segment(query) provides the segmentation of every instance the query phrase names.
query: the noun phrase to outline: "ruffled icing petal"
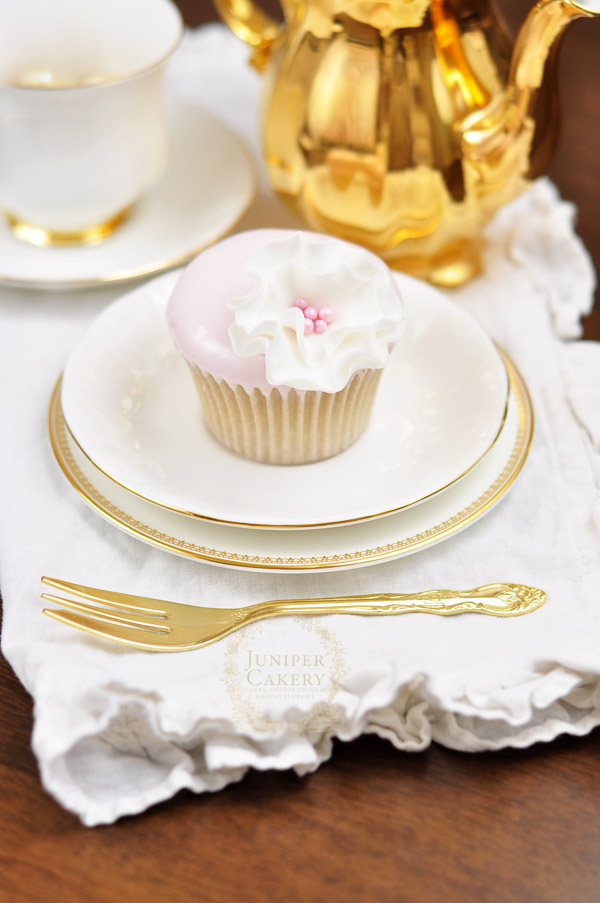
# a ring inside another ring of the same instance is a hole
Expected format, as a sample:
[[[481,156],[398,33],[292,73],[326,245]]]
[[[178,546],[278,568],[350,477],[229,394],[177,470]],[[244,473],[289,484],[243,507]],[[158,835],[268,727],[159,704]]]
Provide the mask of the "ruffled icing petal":
[[[403,330],[403,305],[387,266],[372,254],[357,246],[335,239],[298,232],[289,237],[262,247],[247,260],[246,273],[252,278],[252,288],[245,296],[232,299],[229,306],[235,316],[229,332],[234,351],[241,356],[265,354],[266,379],[271,385],[288,386],[297,390],[340,391],[358,369],[383,367],[388,359],[390,346],[399,338]],[[335,321],[322,333],[304,334],[304,314],[292,304],[297,297],[305,298],[317,309],[327,306],[335,311]]]

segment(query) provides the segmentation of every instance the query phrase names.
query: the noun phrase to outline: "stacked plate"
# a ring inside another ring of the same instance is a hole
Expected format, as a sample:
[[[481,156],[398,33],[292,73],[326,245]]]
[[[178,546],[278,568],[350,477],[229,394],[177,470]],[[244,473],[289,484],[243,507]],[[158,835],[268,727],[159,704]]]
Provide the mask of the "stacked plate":
[[[396,348],[382,378],[370,427],[353,447],[333,459],[298,467],[275,467],[245,460],[224,449],[204,428],[198,396],[185,363],[170,339],[164,311],[178,274],[170,272],[129,293],[106,309],[74,350],[51,402],[50,431],[54,451],[65,475],[87,503],[114,524],[138,538],[179,555],[226,566],[296,572],[358,567],[410,554],[452,536],[488,512],[510,488],[527,458],[534,418],[526,386],[507,356],[498,350],[478,324],[434,289],[401,274],[396,277],[405,301],[408,332]]]

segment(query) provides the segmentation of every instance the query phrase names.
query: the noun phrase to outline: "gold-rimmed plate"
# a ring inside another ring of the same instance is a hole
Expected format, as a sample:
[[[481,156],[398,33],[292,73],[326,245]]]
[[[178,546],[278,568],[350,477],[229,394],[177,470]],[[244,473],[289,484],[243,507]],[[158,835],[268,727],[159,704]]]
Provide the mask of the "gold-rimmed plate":
[[[383,518],[321,530],[250,530],[191,518],[153,504],[126,490],[100,471],[81,450],[70,434],[63,415],[60,398],[60,383],[55,389],[50,406],[49,425],[52,446],[63,473],[85,502],[111,523],[137,538],[164,550],[195,560],[238,568],[293,573],[355,568],[409,555],[448,539],[479,520],[497,504],[513,485],[527,458],[533,432],[533,411],[526,386],[509,359],[505,357],[510,383],[509,403],[506,417],[498,439],[490,450],[465,477],[423,503]]]
[[[384,371],[369,428],[354,446],[335,458],[300,467],[276,467],[245,460],[222,447],[205,428],[193,382],[187,367],[168,335],[164,310],[178,274],[166,274],[118,300],[101,314],[70,356],[63,378],[62,406],[71,434],[94,465],[121,486],[164,508],[212,522],[263,529],[294,529],[338,526],[387,515],[422,502],[462,478],[494,445],[506,414],[508,382],[505,366],[493,343],[477,323],[432,287],[403,275],[396,276],[405,299],[407,330]]]
[[[0,217],[0,284],[33,289],[65,290],[104,285],[138,279],[179,265],[231,231],[248,210],[257,193],[257,179],[254,164],[244,143],[222,122],[197,106],[167,93],[165,101],[171,139],[171,150],[167,168],[159,183],[135,205],[126,219],[106,241],[94,246],[56,247],[39,248],[14,236],[7,222]]]

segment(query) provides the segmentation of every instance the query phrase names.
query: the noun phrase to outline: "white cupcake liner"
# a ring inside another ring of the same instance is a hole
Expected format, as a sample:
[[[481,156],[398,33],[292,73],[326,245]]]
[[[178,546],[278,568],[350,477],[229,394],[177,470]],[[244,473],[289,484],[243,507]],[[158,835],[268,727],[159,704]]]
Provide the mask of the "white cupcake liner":
[[[200,397],[206,424],[215,437],[227,447],[240,455],[264,463],[283,465],[297,465],[321,460],[338,454],[354,443],[367,427],[382,369],[364,369],[354,374],[344,389],[336,393],[288,389],[283,392],[274,387],[267,394],[256,388],[249,392],[239,385],[234,387],[190,365]]]

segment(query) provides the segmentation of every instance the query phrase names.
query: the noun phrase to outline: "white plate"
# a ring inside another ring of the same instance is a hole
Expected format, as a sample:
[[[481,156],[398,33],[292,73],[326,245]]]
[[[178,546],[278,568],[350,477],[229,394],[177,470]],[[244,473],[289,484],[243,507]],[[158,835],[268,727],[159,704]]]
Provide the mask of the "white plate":
[[[30,288],[67,289],[123,281],[153,274],[187,261],[199,251],[228,233],[242,217],[256,196],[257,184],[253,163],[242,141],[221,122],[198,107],[167,95],[166,101],[171,137],[171,153],[167,170],[159,183],[137,203],[129,217],[108,240],[96,246],[84,247],[36,247],[14,237],[4,219],[0,215],[0,283]]]
[[[250,530],[191,518],[153,504],[123,489],[94,466],[71,437],[62,414],[59,388],[55,389],[50,410],[50,436],[57,459],[67,478],[88,504],[112,523],[137,538],[165,550],[196,560],[244,569],[258,569],[289,573],[355,568],[411,554],[444,540],[469,526],[488,512],[512,486],[526,459],[532,435],[533,414],[527,390],[519,375],[507,359],[511,390],[507,415],[499,438],[488,453],[464,478],[422,504],[379,519],[322,530]]]
[[[149,501],[185,514],[240,526],[267,528],[321,527],[378,517],[420,502],[464,476],[495,442],[505,415],[508,395],[507,371],[496,349],[479,324],[434,289],[407,276],[396,276],[406,303],[407,334],[400,340],[382,377],[370,426],[354,446],[332,459],[294,468],[259,464],[233,454],[218,443],[203,425],[200,404],[189,370],[168,335],[164,310],[178,274],[168,274],[124,296],[103,312],[70,356],[63,378],[62,407],[72,435],[96,466],[118,483]]]

